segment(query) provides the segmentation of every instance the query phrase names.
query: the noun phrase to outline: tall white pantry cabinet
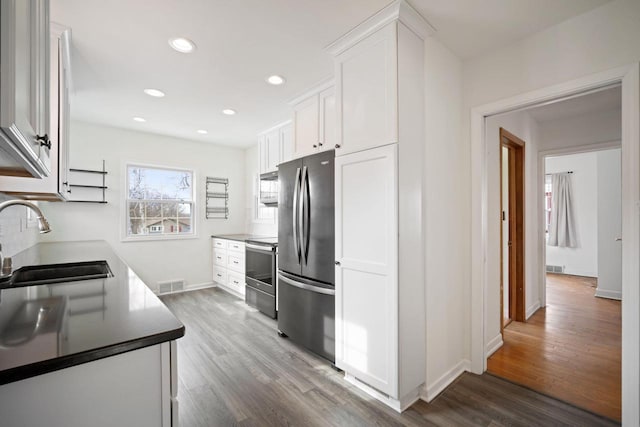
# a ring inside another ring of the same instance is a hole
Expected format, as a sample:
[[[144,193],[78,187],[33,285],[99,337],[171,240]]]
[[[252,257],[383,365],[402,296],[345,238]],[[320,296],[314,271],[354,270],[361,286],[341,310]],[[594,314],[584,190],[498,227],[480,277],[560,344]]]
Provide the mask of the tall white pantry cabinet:
[[[424,92],[424,39],[433,33],[432,27],[403,0],[399,0],[390,5],[329,46],[328,51],[335,56],[337,121],[336,170],[336,366],[345,371],[345,378],[398,411],[402,411],[418,399],[425,383],[426,357],[423,201]]]

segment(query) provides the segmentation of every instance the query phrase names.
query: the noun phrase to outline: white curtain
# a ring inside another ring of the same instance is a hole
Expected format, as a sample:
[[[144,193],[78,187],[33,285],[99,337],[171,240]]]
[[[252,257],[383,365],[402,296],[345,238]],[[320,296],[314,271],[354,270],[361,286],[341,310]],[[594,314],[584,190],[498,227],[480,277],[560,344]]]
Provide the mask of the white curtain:
[[[578,246],[576,229],[571,182],[571,174],[567,173],[557,173],[552,175],[552,193],[551,216],[548,245],[562,247],[576,247]]]

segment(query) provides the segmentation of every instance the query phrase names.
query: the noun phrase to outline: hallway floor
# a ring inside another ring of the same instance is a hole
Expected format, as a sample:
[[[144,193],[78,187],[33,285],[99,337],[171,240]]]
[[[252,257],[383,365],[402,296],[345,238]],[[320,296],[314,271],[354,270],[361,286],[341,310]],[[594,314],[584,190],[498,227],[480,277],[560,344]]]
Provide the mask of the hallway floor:
[[[506,327],[503,334],[504,345],[488,359],[488,372],[617,421],[621,419],[621,302],[594,297],[596,279],[569,275],[547,274],[547,307],[539,310],[525,323],[513,322]]]

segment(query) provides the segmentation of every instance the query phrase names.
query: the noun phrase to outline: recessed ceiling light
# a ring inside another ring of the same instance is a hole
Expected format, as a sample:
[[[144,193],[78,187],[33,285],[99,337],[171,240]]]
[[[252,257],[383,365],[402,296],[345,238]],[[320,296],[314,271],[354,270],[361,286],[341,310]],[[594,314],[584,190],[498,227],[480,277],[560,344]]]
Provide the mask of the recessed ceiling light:
[[[205,130],[199,129],[201,130],[197,130],[197,133],[201,134],[205,135],[203,134],[208,134],[208,132],[209,131]]]
[[[145,119],[141,117],[133,117],[133,120],[137,122],[146,122],[146,119]]]
[[[196,46],[194,42],[188,39],[181,37],[173,38],[168,41],[170,46],[175,50],[182,53],[189,53],[195,50]]]
[[[272,75],[268,77],[267,78],[266,80],[269,84],[274,85],[281,85],[285,83],[285,81],[284,77],[277,75]]]
[[[222,110],[222,113],[226,115],[235,115],[236,113],[236,111],[232,109],[226,109]]]
[[[149,89],[144,89],[144,93],[150,96],[160,98],[165,96],[165,93],[160,90],[156,89],[148,88]]]

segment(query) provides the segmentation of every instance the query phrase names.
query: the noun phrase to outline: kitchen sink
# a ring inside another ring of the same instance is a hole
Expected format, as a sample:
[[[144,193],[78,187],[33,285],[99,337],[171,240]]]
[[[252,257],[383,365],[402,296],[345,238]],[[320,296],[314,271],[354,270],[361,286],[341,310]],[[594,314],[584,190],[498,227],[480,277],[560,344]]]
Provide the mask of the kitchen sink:
[[[31,266],[26,266],[14,271],[12,275],[4,279],[0,280],[0,289],[66,282],[114,277],[106,261],[91,261],[85,262]]]

